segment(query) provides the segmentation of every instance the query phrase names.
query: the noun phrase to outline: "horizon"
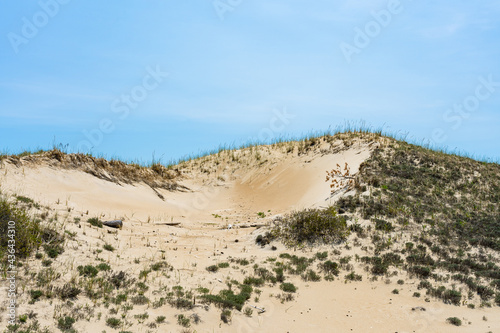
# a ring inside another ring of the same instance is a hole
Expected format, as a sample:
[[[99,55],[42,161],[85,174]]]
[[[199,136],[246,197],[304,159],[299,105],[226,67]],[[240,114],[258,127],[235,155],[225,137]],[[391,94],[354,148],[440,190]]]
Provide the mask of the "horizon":
[[[479,4],[446,1],[438,3],[389,0],[373,1],[352,0],[334,4],[322,0],[313,4],[278,1],[213,1],[190,3],[176,3],[124,1],[119,3],[83,3],[66,0],[42,0],[29,3],[6,3],[1,14],[0,89],[0,151],[13,154],[60,145],[71,151],[126,160],[150,161],[152,157],[164,162],[212,151],[223,145],[238,147],[250,142],[271,142],[280,138],[299,138],[315,133],[322,133],[345,123],[359,123],[410,138],[408,142],[428,142],[432,147],[499,163],[500,155],[496,142],[500,142],[500,67],[497,60],[500,55],[500,4],[488,0]]]

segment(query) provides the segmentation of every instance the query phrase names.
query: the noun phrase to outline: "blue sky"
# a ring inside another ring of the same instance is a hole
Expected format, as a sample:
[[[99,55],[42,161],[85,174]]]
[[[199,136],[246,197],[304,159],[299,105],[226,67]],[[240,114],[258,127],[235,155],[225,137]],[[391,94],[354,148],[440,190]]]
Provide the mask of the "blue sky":
[[[69,149],[130,160],[150,161],[153,155],[164,162],[227,144],[240,144],[250,140],[304,135],[312,131],[323,131],[348,121],[364,121],[375,128],[383,126],[387,131],[405,133],[411,138],[497,160],[500,156],[500,5],[498,1],[447,1],[376,0],[326,1],[271,0],[111,1],[43,0],[38,1],[3,1],[0,18],[0,150],[16,154],[25,149],[50,148],[54,143],[68,145]]]

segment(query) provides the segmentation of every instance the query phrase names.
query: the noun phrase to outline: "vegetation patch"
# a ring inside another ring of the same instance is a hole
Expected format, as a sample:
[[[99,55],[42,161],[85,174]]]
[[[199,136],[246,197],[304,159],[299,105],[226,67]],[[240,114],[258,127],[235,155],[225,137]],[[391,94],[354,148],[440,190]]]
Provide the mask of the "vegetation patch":
[[[284,218],[276,219],[271,233],[276,237],[282,240],[286,246],[291,247],[310,245],[317,243],[327,243],[325,244],[339,243],[347,239],[349,232],[345,217],[337,214],[337,210],[333,206],[326,209],[308,209],[301,211],[297,211],[287,215]]]

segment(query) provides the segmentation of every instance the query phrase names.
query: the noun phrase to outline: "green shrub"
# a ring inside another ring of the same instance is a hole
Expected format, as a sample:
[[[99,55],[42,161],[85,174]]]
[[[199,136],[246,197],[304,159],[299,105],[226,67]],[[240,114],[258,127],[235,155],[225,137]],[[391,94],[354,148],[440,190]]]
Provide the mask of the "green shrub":
[[[56,257],[64,252],[64,250],[62,246],[58,244],[46,244],[45,246],[44,244],[44,249],[47,255],[51,258],[56,258]]]
[[[346,281],[347,280],[354,281],[362,281],[362,276],[354,273],[355,272],[351,272],[351,273],[345,276]]]
[[[446,290],[442,295],[442,299],[446,302],[452,303],[452,304],[456,305],[460,305],[460,303],[462,296],[460,292],[455,290]]]
[[[393,231],[395,229],[392,224],[393,223],[380,219],[374,219],[374,220],[376,224],[375,229],[378,230],[389,232]]]
[[[111,270],[111,268],[108,264],[104,263],[100,263],[96,268],[100,271],[107,271]]]
[[[10,203],[0,194],[0,230],[2,231],[0,234],[0,262],[5,263],[6,254],[13,254],[10,252],[15,251],[16,258],[21,259],[26,258],[41,245],[42,240],[41,235],[43,231],[38,222],[29,217],[26,211],[16,207]],[[15,237],[15,247],[9,247],[9,240]],[[13,221],[15,224],[8,222]]]
[[[283,283],[280,285],[280,289],[286,292],[296,292],[297,288],[291,283]]]
[[[417,277],[425,279],[429,277],[431,274],[431,270],[429,267],[421,266],[411,266],[413,267],[409,267],[408,271],[411,273],[415,274]]]
[[[90,277],[95,277],[98,273],[99,272],[97,268],[91,265],[89,265],[83,266],[81,265],[76,268],[81,276]]]
[[[178,324],[184,327],[189,327],[190,325],[190,319],[184,315],[183,314],[179,314],[178,316],[177,314],[177,320]]]
[[[112,245],[108,244],[104,244],[103,247],[104,249],[108,251],[113,252],[115,249]]]
[[[30,290],[30,295],[33,301],[34,302],[38,300],[42,295],[43,297],[43,292],[40,290]]]
[[[144,305],[149,303],[149,299],[144,295],[138,294],[140,295],[135,296],[131,298],[131,302],[135,305]]]
[[[228,268],[230,266],[229,263],[225,262],[222,262],[216,265],[220,268]]]
[[[263,285],[265,281],[264,280],[263,278],[250,277],[246,277],[243,282],[243,284],[248,285],[253,285],[258,287]]]
[[[206,270],[210,272],[217,272],[219,269],[220,268],[216,265],[213,265],[206,267]]]
[[[44,260],[41,262],[44,267],[48,267],[51,266],[52,262],[53,264],[53,261],[49,259],[45,259],[47,260]]]
[[[327,259],[328,257],[328,252],[326,251],[322,252],[320,252],[316,253],[315,257],[319,260],[322,261]]]
[[[158,271],[164,268],[171,268],[171,266],[165,261],[162,261],[155,263],[151,265],[151,270],[156,271]]]
[[[159,323],[164,323],[166,318],[165,316],[159,316],[155,319],[156,323],[161,324]]]
[[[318,266],[321,270],[327,274],[331,274],[337,276],[338,276],[339,272],[340,272],[339,265],[335,262],[328,260],[318,265]]]
[[[117,329],[122,323],[120,319],[114,317],[110,317],[106,319],[106,325],[112,328]]]
[[[218,295],[214,295],[210,294],[201,295],[201,297],[210,303],[213,303],[222,308],[235,308],[240,311],[241,311],[243,305],[251,296],[253,290],[251,286],[242,284],[244,285],[240,285],[241,290],[239,294],[235,294],[232,290],[221,290]]]
[[[317,282],[321,280],[321,276],[317,274],[314,270],[309,269],[308,271],[301,276],[304,281],[310,281]]]
[[[328,243],[337,243],[345,240],[349,234],[349,230],[345,218],[338,215],[334,207],[330,207],[326,209],[309,209],[301,211],[297,211],[287,215],[281,220],[277,221],[272,230],[272,234],[283,240],[286,246],[292,247],[307,244],[311,244],[319,242]]]
[[[100,227],[98,228],[103,228],[103,224],[102,221],[101,221],[96,217],[92,217],[94,218],[90,218],[86,221],[93,226]]]
[[[459,318],[455,317],[449,317],[448,319],[447,317],[447,322],[448,322],[453,325],[457,326],[461,326],[462,325],[462,321]]]
[[[67,316],[66,317],[62,317],[58,319],[58,327],[61,331],[65,332],[71,330],[73,325],[76,321],[74,318]]]
[[[80,294],[81,290],[81,289],[74,285],[68,282],[69,283],[66,283],[61,287],[55,289],[56,294],[63,300],[70,299],[72,299],[76,297]]]

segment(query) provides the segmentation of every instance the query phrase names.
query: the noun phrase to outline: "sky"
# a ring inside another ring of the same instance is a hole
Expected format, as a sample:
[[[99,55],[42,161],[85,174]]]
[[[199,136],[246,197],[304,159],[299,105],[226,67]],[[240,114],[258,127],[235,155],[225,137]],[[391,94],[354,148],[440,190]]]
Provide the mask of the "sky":
[[[364,122],[367,126],[406,136],[408,140],[425,143],[496,161],[500,161],[500,4],[497,0],[471,1],[351,0],[347,1],[247,0],[134,1],[130,0],[91,1],[71,0],[11,1],[2,1],[0,15],[0,153],[18,153],[25,150],[48,149],[55,145],[76,151],[125,160],[166,162],[226,145],[238,145],[253,141],[269,141],[325,131],[343,124]]]

